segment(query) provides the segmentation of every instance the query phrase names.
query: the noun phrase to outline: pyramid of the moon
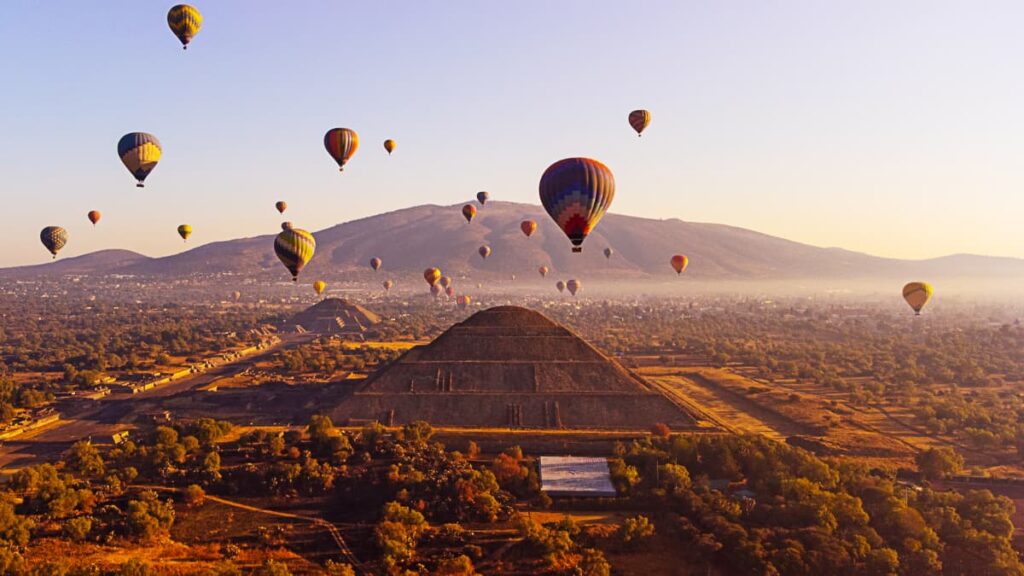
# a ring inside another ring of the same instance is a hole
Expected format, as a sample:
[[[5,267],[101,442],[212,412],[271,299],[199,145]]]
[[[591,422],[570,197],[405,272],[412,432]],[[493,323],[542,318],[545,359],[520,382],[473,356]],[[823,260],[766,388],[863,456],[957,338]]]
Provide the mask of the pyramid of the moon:
[[[335,422],[355,424],[374,420],[387,424],[400,424],[423,419],[435,425],[477,427],[646,429],[659,421],[678,429],[695,425],[693,417],[638,377],[564,327],[536,312],[519,307],[503,306],[479,312],[462,322],[454,325],[429,344],[415,347],[379,371],[330,413]]]
[[[360,306],[339,298],[327,298],[297,314],[285,322],[283,328],[294,331],[336,335],[346,335],[358,338],[366,335],[380,320],[378,315]]]

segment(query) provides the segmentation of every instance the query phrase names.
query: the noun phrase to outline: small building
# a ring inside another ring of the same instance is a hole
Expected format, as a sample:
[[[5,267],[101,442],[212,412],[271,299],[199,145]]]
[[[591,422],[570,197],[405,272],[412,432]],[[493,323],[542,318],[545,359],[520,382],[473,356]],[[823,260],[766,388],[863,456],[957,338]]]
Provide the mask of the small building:
[[[610,471],[607,459],[598,457],[541,456],[539,460],[541,491],[552,497],[615,497],[617,493],[611,479]]]

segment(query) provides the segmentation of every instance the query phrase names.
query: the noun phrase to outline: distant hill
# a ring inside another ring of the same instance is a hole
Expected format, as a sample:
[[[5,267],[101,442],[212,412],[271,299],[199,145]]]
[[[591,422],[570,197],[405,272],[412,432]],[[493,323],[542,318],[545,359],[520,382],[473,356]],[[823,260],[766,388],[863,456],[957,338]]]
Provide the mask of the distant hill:
[[[667,262],[673,253],[684,253],[691,259],[687,277],[708,279],[873,278],[929,278],[954,275],[999,278],[1024,278],[1024,259],[961,255],[924,260],[900,260],[877,257],[836,248],[821,248],[727,225],[686,222],[676,219],[661,220],[608,214],[587,240],[582,254],[572,254],[567,240],[538,205],[491,201],[481,208],[473,222],[467,225],[456,206],[422,205],[340,224],[316,233],[317,253],[304,275],[332,277],[355,270],[368,273],[368,261],[373,257],[383,258],[383,272],[417,272],[428,266],[437,266],[449,274],[536,276],[537,266],[547,265],[556,276],[586,271],[589,277],[668,277],[674,275]],[[44,265],[0,270],[0,276],[48,273],[127,273],[158,276],[178,276],[196,273],[274,274],[287,278],[273,251],[273,233],[263,236],[207,244],[179,254],[161,258],[149,258],[126,251],[105,251]],[[530,239],[523,236],[518,223],[527,218],[537,221],[538,229]],[[482,243],[491,246],[492,254],[485,262],[476,252]],[[605,247],[611,247],[615,254],[607,260],[602,253]]]

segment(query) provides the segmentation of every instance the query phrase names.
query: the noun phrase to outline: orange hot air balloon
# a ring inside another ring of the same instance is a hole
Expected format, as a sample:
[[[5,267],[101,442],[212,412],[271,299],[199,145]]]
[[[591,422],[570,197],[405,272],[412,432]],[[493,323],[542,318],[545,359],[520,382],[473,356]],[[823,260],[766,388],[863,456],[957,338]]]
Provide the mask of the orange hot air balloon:
[[[382,260],[379,258],[375,257],[370,260],[370,264],[371,268],[375,271],[379,270],[382,265]]]
[[[392,288],[394,284],[392,280],[386,280],[382,284],[386,292],[389,292],[391,288]]]
[[[491,251],[490,247],[485,245],[479,247],[478,252],[483,259],[485,259],[490,255]]]
[[[387,152],[390,156],[392,152],[393,152],[396,146],[395,141],[391,139],[387,139],[384,143],[384,147]]]
[[[445,292],[447,296],[447,297],[451,298],[455,295],[455,291],[453,286],[449,286],[445,288]]]
[[[537,227],[537,223],[532,220],[525,220],[521,222],[520,227],[523,233],[528,237],[532,236],[532,234],[536,231]]]
[[[564,282],[560,280],[556,282],[556,287],[560,293],[564,292],[566,286],[565,282]]]
[[[542,277],[546,277],[547,274],[549,270],[548,267],[544,266],[540,266],[538,270],[540,274]]]
[[[359,140],[357,133],[353,130],[346,128],[333,128],[326,133],[324,139],[324,145],[329,154],[337,163],[341,172],[346,164],[354,154],[358,148]]]
[[[471,204],[467,204],[462,207],[462,214],[469,224],[476,215],[477,211],[475,207]]]
[[[441,270],[437,268],[427,268],[424,272],[423,276],[426,281],[430,286],[434,286],[440,279],[442,275]]]
[[[688,265],[688,258],[684,255],[678,254],[671,257],[671,266],[676,270],[677,274],[681,274],[685,270]]]
[[[286,210],[288,206],[286,202],[282,201],[278,201],[275,203],[275,207],[279,212],[280,213],[284,213]]]
[[[578,291],[582,289],[582,284],[579,280],[571,279],[566,283],[566,287],[574,297]]]
[[[327,285],[325,281],[321,280],[318,280],[313,283],[314,290],[317,295],[321,295],[324,291]]]
[[[91,223],[95,226],[98,221],[99,221],[101,217],[101,213],[95,210],[91,210],[93,211],[88,212],[87,216]]]
[[[447,289],[448,288],[452,285],[452,281],[451,277],[447,276],[443,276],[439,279],[439,283],[442,287],[443,288]]]

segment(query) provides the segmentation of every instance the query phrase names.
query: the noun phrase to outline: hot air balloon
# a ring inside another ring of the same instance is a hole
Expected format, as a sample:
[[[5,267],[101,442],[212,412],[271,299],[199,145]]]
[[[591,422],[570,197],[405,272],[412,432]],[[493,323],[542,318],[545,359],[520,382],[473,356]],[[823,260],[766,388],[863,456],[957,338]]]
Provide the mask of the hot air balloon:
[[[392,152],[393,152],[396,146],[395,141],[391,139],[387,139],[384,143],[384,147],[387,152],[390,156]]]
[[[55,259],[58,252],[66,245],[68,238],[68,234],[66,230],[58,226],[48,226],[41,230],[40,237],[41,241]]]
[[[651,118],[651,114],[648,110],[638,109],[640,110],[635,110],[630,113],[628,119],[631,126],[637,133],[639,137],[647,126],[650,124]]]
[[[921,311],[933,295],[933,289],[931,285],[925,282],[910,282],[904,286],[902,293],[905,300],[915,312],[919,316]]]
[[[470,204],[465,204],[462,208],[461,212],[464,217],[469,224],[475,216],[477,212],[476,208]]]
[[[282,230],[289,230],[293,228],[293,223],[290,221],[284,221],[286,222],[282,222],[281,227]]]
[[[537,223],[532,220],[525,220],[521,222],[520,227],[523,233],[528,237],[529,237],[536,231],[537,227]]]
[[[515,281],[516,280],[516,276],[515,274],[511,274],[510,277],[511,281]]]
[[[438,282],[442,275],[440,269],[436,268],[427,268],[424,272],[423,276],[427,283],[431,286],[435,285]]]
[[[556,287],[560,293],[564,292],[566,286],[565,282],[564,282],[560,280],[556,282]]]
[[[487,258],[491,252],[491,250],[489,246],[484,245],[479,247],[478,252],[483,259]]]
[[[187,241],[188,237],[192,234],[193,230],[191,226],[187,224],[182,224],[177,227],[178,234],[182,237],[183,241]]]
[[[606,247],[604,250],[604,254],[606,258],[606,259],[610,259],[613,255],[613,251],[610,247]]]
[[[386,280],[382,284],[386,292],[389,292],[391,288],[392,288],[394,284],[392,280]]]
[[[90,221],[94,226],[101,218],[101,213],[95,210],[91,210],[93,211],[88,212],[87,216]]]
[[[326,133],[324,139],[324,144],[326,149],[332,158],[337,162],[340,171],[343,171],[345,164],[349,161],[356,151],[358,147],[359,139],[356,132],[347,128],[333,128]]]
[[[549,270],[548,267],[541,265],[538,270],[539,272],[542,277],[546,277],[547,274]]]
[[[573,244],[572,252],[581,252],[583,241],[600,220],[610,205],[614,197],[614,178],[610,170],[599,161],[586,158],[567,158],[552,164],[543,174],[539,184],[540,198],[544,208]]]
[[[375,257],[370,260],[370,264],[371,268],[375,271],[379,270],[382,265],[382,260],[379,258]]]
[[[316,294],[321,295],[325,290],[327,285],[325,281],[321,280],[318,280],[313,283],[313,288]]]
[[[238,301],[239,301],[242,295],[240,291],[234,291],[233,293],[232,291],[232,296],[233,300]]]
[[[200,30],[202,23],[202,17],[199,11],[195,7],[185,4],[180,4],[172,7],[167,14],[167,20],[169,27],[182,44],[185,50],[192,39]]]
[[[119,141],[117,147],[118,154],[125,166],[137,180],[137,187],[144,187],[144,181],[160,160],[162,153],[162,148],[156,137],[150,134],[139,132],[134,132],[124,135]]]
[[[566,287],[574,297],[578,291],[582,288],[581,282],[575,279],[571,279],[566,283]]]
[[[489,199],[489,193],[485,191],[481,191],[476,194],[477,200],[483,207]]]
[[[284,201],[278,201],[275,203],[275,207],[279,213],[283,213],[287,210],[288,206],[286,202]]]
[[[307,231],[296,228],[289,228],[279,233],[274,242],[274,249],[277,256],[282,263],[291,273],[293,277],[293,281],[297,281],[298,275],[304,266],[311,260],[314,255],[316,244],[314,237]]]
[[[685,270],[688,265],[688,258],[684,255],[679,254],[672,256],[670,261],[672,268],[678,273],[676,274],[680,274]]]
[[[431,293],[435,298],[439,296],[442,292],[442,287],[438,284],[433,284],[430,288]]]
[[[451,277],[447,276],[442,276],[439,280],[439,282],[442,287],[443,288],[447,289],[448,288],[452,285],[452,281]]]
[[[445,292],[447,296],[447,297],[451,298],[455,295],[455,291],[454,287],[450,286],[449,286],[445,288]]]
[[[463,295],[457,298],[458,308],[465,309],[470,304],[471,300],[470,296],[466,295]]]

